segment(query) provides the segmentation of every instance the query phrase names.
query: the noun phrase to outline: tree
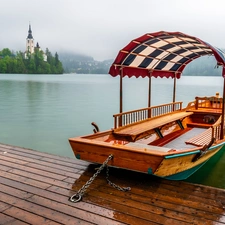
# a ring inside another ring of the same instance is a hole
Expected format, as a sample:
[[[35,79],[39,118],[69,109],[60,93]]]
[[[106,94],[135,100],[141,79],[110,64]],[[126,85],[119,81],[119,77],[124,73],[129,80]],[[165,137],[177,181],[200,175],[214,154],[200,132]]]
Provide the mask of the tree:
[[[0,73],[6,73],[7,71],[7,66],[5,61],[4,60],[0,60]]]
[[[21,73],[27,73],[27,71],[24,61],[24,57],[22,52],[18,52],[16,55],[17,63],[17,72],[15,72],[20,74]]]
[[[57,73],[63,73],[64,71],[62,64],[59,59],[59,57],[56,51],[55,56],[55,65]]]
[[[36,72],[36,66],[35,61],[33,57],[29,57],[28,60],[27,68],[27,72],[30,74],[35,74]]]
[[[28,54],[24,55],[24,53],[20,52],[15,53],[17,54],[12,54],[12,52],[7,48],[6,48],[1,51],[0,52],[0,73],[18,73],[39,74],[62,74],[64,70],[63,69],[62,63],[60,62],[59,57],[57,53],[55,53],[55,57],[52,56],[51,52],[47,49],[46,48],[47,61],[44,60],[44,53],[40,49],[36,48],[34,53],[32,54]]]
[[[5,48],[1,51],[0,52],[0,56],[4,57],[7,56],[12,56],[12,52],[7,48]]]
[[[55,65],[57,66],[59,64],[59,60],[57,52],[55,54]]]

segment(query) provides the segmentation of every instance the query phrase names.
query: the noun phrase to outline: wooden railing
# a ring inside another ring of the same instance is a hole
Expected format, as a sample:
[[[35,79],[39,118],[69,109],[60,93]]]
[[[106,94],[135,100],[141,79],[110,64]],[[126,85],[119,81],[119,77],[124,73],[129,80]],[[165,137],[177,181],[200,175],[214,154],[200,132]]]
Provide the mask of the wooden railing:
[[[212,96],[213,97],[196,97],[195,100],[196,98],[195,107],[196,109],[201,108],[218,108],[218,109],[222,108],[223,100],[223,98],[216,97]]]
[[[135,123],[151,118],[167,114],[175,111],[179,111],[182,110],[182,102],[176,102],[172,103],[166,104],[150,107],[148,108],[144,108],[136,110],[125,112],[113,115],[114,119],[114,129],[116,129],[120,127],[129,125]]]
[[[222,117],[221,115],[218,120],[212,125],[212,139],[213,137],[215,141],[220,140],[221,125]]]
[[[195,107],[196,101],[191,101],[193,102],[189,102],[186,108],[186,110],[190,109],[194,109]]]

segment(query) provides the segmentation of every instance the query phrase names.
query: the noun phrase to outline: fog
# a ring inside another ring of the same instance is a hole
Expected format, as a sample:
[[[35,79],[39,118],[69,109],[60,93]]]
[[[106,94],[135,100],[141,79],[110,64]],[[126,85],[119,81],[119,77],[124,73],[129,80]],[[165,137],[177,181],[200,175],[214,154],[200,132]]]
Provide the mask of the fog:
[[[1,30],[0,39],[0,50],[4,48],[8,48],[15,51],[25,51],[26,41],[28,33],[29,24],[31,24],[32,32],[35,42],[39,43],[40,47],[44,50],[47,48],[52,52],[58,52],[67,51],[92,56],[95,60],[114,59],[119,51],[132,40],[146,33],[156,32],[161,30],[174,32],[177,31],[200,38],[200,39],[220,48],[225,48],[225,35],[224,26],[225,20],[224,9],[225,1],[221,0],[191,0],[187,1],[179,0],[121,0],[50,0],[0,0],[1,7],[0,20],[0,26]]]

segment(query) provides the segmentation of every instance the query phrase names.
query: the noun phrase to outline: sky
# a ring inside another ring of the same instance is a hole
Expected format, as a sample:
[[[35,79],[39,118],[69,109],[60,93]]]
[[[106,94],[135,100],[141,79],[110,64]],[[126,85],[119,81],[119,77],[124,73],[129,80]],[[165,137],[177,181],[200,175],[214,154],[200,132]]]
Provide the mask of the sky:
[[[25,51],[29,25],[31,23],[32,32],[35,43],[38,42],[43,51],[47,48],[53,53],[58,52],[60,58],[60,52],[68,51],[93,57],[95,60],[100,61],[108,59],[114,59],[117,55],[120,49],[124,47],[133,39],[135,39],[145,34],[159,31],[180,32],[197,37],[219,48],[225,48],[225,0],[131,0],[6,0],[0,0],[1,11],[0,14],[0,50],[7,48],[14,51]]]

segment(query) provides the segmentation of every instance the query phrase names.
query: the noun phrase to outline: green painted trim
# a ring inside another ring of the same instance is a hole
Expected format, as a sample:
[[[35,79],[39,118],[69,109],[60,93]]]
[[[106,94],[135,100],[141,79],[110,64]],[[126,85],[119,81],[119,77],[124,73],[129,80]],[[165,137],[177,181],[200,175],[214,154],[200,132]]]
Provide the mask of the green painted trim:
[[[75,154],[75,157],[78,159],[80,159],[80,154]]]
[[[194,167],[188,170],[186,170],[182,172],[172,175],[164,177],[163,178],[170,180],[184,180],[191,176],[194,173],[204,165],[207,161],[207,159],[205,162],[201,163],[201,164]]]
[[[217,145],[210,147],[209,150],[219,147],[223,145],[225,145],[225,142],[224,142],[222,143],[221,143]]]
[[[148,168],[148,174],[152,174],[152,168]]]
[[[165,159],[168,159],[181,157],[189,155],[196,154],[202,152],[199,150],[195,150],[197,151],[183,153],[179,154],[177,154],[165,156]]]

